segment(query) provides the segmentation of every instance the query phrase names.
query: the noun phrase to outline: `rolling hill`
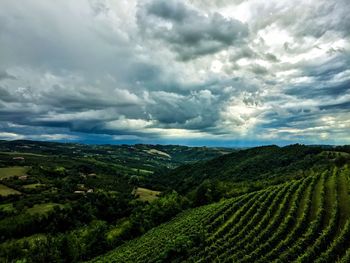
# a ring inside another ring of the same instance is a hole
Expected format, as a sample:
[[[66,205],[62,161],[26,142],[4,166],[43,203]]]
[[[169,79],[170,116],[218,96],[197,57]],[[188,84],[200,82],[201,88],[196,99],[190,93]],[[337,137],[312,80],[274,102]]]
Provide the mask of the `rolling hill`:
[[[97,259],[106,262],[118,262],[123,258],[128,263],[128,255],[140,262],[264,262],[289,262],[295,260],[299,262],[309,262],[322,251],[322,258],[334,257],[334,251],[338,251],[336,255],[339,259],[349,246],[348,240],[349,198],[349,172],[348,168],[349,160],[348,147],[314,146],[296,145],[283,147],[271,146],[258,147],[235,152],[207,161],[181,166],[168,173],[149,175],[153,183],[161,183],[186,195],[196,203],[197,199],[210,203],[216,199],[230,195],[235,197],[188,211],[171,222],[152,230],[139,239],[130,242],[104,257]],[[303,249],[312,245],[313,248],[306,250],[305,255]],[[155,253],[148,258],[149,253]]]
[[[212,193],[216,192],[220,193],[210,201],[217,201],[222,197],[232,197],[244,193],[258,190],[271,185],[282,183],[290,179],[303,176],[305,171],[315,166],[320,166],[327,167],[336,163],[340,165],[350,161],[349,149],[345,147],[340,147],[336,148],[327,146],[309,146],[296,144],[283,147],[279,147],[275,145],[251,148],[238,151],[215,158],[194,163],[180,166],[172,170],[161,173],[155,173],[145,178],[145,185],[149,187],[153,186],[166,189],[174,189],[178,192],[184,195],[194,195],[199,191],[207,191],[208,187]]]
[[[350,147],[292,145],[284,147],[268,146],[239,150],[196,148],[178,146],[140,145],[126,146],[62,144],[24,141],[0,142],[1,184],[4,188],[0,196],[0,262],[82,262],[90,260],[94,262],[311,262],[332,262],[336,261],[349,262],[350,177]],[[176,168],[169,170],[168,164]]]
[[[291,179],[284,183],[272,186],[236,197],[183,212],[171,221],[151,230],[141,237],[128,242],[105,255],[98,257],[90,262],[262,262],[349,262],[350,254],[350,176],[349,165],[338,168],[332,165],[327,168],[309,169],[300,179]]]
[[[191,147],[176,145],[155,145],[147,144],[125,145],[91,145],[75,143],[65,143],[38,141],[22,140],[6,141],[0,140],[0,153],[12,153],[14,156],[23,154],[27,157],[34,156],[40,157],[51,156],[57,156],[77,159],[92,160],[102,162],[106,162],[110,165],[118,165],[120,169],[133,174],[136,170],[152,172],[156,170],[167,168],[174,168],[184,164],[188,164],[200,161],[207,160],[227,154],[238,150],[237,149],[227,148]]]

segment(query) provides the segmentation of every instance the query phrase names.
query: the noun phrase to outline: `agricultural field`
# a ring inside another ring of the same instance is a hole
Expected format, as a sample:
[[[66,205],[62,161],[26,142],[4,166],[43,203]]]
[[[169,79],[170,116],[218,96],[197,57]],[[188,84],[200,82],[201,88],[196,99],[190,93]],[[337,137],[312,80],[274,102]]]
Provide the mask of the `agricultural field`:
[[[140,200],[145,201],[149,201],[149,202],[153,201],[159,197],[157,196],[161,193],[160,191],[156,191],[145,188],[139,187],[137,187],[134,191],[133,189],[133,194],[139,198]]]
[[[97,258],[91,262],[229,262],[337,262],[348,262],[350,246],[350,218],[349,207],[350,203],[349,188],[349,180],[350,176],[349,167],[340,169],[312,170],[302,178],[238,197],[184,212],[173,220],[150,231],[138,239],[129,242],[102,257]]]
[[[37,189],[45,186],[45,184],[38,183],[34,183],[34,184],[23,185],[23,188],[28,189]]]
[[[36,204],[32,207],[27,209],[27,213],[32,215],[37,214],[45,214],[53,210],[55,206],[57,206],[61,208],[65,207],[61,204],[53,203],[46,203],[42,204]]]
[[[4,196],[15,195],[21,194],[20,192],[5,185],[1,184],[0,185],[0,196]]]
[[[329,263],[332,256],[346,263],[349,256],[348,224],[350,211],[349,184],[350,147],[339,147],[292,145],[283,147],[268,146],[232,151],[218,148],[148,145],[103,146],[24,141],[0,142],[0,165],[8,176],[2,178],[0,188],[0,262],[141,262],[311,262],[320,255]],[[22,155],[24,159],[13,159]]]
[[[153,174],[153,171],[143,169],[131,168],[136,174],[141,175]]]
[[[0,180],[3,179],[10,178],[16,176],[22,176],[27,174],[28,168],[26,167],[16,166],[12,166],[14,167],[10,167],[0,168]]]
[[[150,150],[145,151],[150,154],[159,155],[165,158],[169,158],[170,160],[171,156],[170,155],[164,152],[154,149],[150,149]]]

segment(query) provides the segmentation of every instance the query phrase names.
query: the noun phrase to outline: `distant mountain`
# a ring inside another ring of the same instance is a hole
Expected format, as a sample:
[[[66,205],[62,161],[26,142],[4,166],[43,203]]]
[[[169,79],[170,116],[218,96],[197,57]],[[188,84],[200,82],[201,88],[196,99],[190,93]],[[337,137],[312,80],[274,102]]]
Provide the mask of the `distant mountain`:
[[[176,145],[153,145],[147,144],[125,145],[92,145],[73,143],[65,143],[22,140],[16,140],[14,141],[0,141],[0,152],[16,152],[67,156],[75,158],[94,158],[100,161],[112,163],[124,166],[128,166],[137,169],[148,171],[153,171],[165,168],[174,168],[184,164],[193,163],[199,161],[207,160],[230,153],[237,151],[237,149],[229,148],[191,147]]]

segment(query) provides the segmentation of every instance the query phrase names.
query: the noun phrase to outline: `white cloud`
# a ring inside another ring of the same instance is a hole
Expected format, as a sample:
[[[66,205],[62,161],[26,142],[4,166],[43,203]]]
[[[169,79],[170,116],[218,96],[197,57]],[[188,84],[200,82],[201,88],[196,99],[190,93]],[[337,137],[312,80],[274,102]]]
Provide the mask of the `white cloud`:
[[[40,135],[34,135],[28,136],[26,137],[35,140],[48,140],[53,141],[70,140],[68,141],[75,140],[76,140],[80,137],[71,135],[65,134],[44,134]]]
[[[348,1],[289,1],[235,0],[195,1],[177,0],[166,1],[150,0],[145,1],[129,0],[85,0],[52,2],[41,0],[16,1],[2,0],[0,6],[0,126],[3,138],[38,138],[38,129],[43,131],[42,139],[59,140],[76,132],[110,134],[117,140],[132,140],[162,138],[206,138],[210,140],[236,138],[251,140],[269,139],[280,140],[316,140],[340,142],[349,142],[348,124],[350,99],[350,21]],[[334,129],[321,121],[332,123]],[[46,133],[44,129],[56,129]]]
[[[0,139],[3,140],[15,140],[22,139],[25,137],[19,134],[6,132],[0,132]]]

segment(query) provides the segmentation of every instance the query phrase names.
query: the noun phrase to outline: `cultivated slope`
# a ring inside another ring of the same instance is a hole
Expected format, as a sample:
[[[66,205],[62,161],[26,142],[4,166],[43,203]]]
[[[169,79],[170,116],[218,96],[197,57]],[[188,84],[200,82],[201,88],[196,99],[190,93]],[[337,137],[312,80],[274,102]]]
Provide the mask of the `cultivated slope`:
[[[171,221],[154,229],[137,239],[124,244],[113,251],[92,261],[93,262],[262,262],[349,262],[350,254],[350,175],[349,166],[341,168],[333,168],[309,171],[303,178],[267,188],[262,190],[184,212]]]

